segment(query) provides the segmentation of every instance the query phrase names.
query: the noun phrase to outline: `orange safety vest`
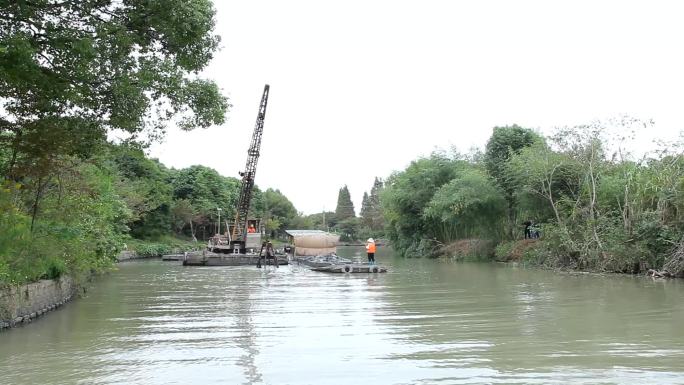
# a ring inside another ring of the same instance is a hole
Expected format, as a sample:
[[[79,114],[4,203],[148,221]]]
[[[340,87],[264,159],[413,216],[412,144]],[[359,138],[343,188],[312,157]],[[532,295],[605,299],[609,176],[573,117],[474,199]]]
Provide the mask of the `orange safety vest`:
[[[368,243],[366,247],[368,253],[375,253],[376,251],[376,247],[375,243]]]

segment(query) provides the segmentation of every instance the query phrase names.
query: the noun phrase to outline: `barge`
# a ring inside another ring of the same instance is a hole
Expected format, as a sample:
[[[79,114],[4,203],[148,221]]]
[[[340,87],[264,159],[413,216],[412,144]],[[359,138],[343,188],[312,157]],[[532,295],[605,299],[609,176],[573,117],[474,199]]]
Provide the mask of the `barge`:
[[[183,266],[259,266],[259,259],[261,259],[261,265],[276,265],[273,257],[266,258],[255,253],[239,254],[216,253],[207,251],[200,252],[188,253],[183,262]],[[287,255],[280,255],[276,255],[278,266],[287,265],[289,263]]]
[[[346,264],[344,265],[333,265],[325,267],[314,267],[310,270],[321,272],[332,273],[387,273],[387,268],[375,265],[359,264]]]

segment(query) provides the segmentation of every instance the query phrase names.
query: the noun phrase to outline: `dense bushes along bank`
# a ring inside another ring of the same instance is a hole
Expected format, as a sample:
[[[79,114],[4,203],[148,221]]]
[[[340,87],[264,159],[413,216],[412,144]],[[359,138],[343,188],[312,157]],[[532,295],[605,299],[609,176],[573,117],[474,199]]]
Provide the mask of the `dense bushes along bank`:
[[[610,132],[602,123],[559,129],[548,138],[518,126],[496,127],[483,152],[460,154],[436,153],[412,162],[405,170],[388,177],[381,203],[387,223],[387,234],[397,249],[406,256],[435,254],[438,249],[459,239],[475,238],[499,244],[499,254],[514,247],[507,243],[523,237],[524,221],[533,221],[541,227],[542,238],[525,248],[523,259],[530,264],[586,270],[621,272],[642,272],[648,269],[661,269],[675,254],[684,232],[684,157],[681,144],[669,144],[642,158],[634,158],[624,149],[625,137],[610,136]],[[620,133],[643,127],[641,122],[627,119],[616,123]]]
[[[223,177],[214,170],[203,166],[194,166],[180,170],[168,169],[155,160],[147,158],[141,150],[131,145],[102,145],[101,152],[87,159],[67,157],[44,178],[22,177],[20,182],[5,180],[0,187],[0,284],[19,284],[58,277],[67,272],[76,279],[106,269],[111,266],[117,254],[125,248],[141,255],[160,255],[174,250],[197,248],[204,244],[200,241],[216,233],[216,207],[224,208],[223,216],[231,217],[238,196],[239,182],[236,178]],[[256,188],[252,209],[254,215],[267,219],[267,229],[275,234],[287,226],[296,226],[301,218],[290,201],[277,190],[262,191]],[[0,151],[0,165],[7,161]]]

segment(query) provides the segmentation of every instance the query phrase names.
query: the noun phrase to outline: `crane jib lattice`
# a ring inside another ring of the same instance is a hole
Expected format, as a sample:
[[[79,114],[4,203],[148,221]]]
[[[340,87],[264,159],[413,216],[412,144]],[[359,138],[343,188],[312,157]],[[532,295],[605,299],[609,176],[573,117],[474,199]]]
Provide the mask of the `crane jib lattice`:
[[[232,238],[234,242],[244,242],[247,229],[247,222],[253,189],[257,163],[260,153],[260,148],[263,131],[263,126],[267,105],[269,90],[269,85],[265,84],[264,90],[259,109],[250,146],[248,150],[248,156],[246,164],[245,171],[240,173],[242,177],[239,200],[236,212],[235,225],[233,229]]]

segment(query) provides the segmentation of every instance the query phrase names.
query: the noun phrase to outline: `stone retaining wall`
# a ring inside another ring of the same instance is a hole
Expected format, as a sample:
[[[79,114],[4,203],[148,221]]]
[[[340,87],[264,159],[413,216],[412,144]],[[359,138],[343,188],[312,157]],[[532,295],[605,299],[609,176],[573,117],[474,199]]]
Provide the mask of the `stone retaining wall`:
[[[0,287],[0,330],[27,323],[49,311],[59,307],[71,300],[77,294],[78,286],[68,275],[56,280],[43,280],[26,285],[9,287]],[[117,262],[146,258],[138,255],[133,251],[123,251],[117,257]]]
[[[0,330],[21,324],[30,322],[41,315],[62,305],[72,299],[76,293],[78,287],[71,278],[66,275],[57,280],[43,280],[33,283],[25,285],[5,288],[0,288]]]
[[[117,256],[117,262],[121,262],[135,259],[139,259],[142,257],[139,257],[135,251],[123,251],[118,255]]]

